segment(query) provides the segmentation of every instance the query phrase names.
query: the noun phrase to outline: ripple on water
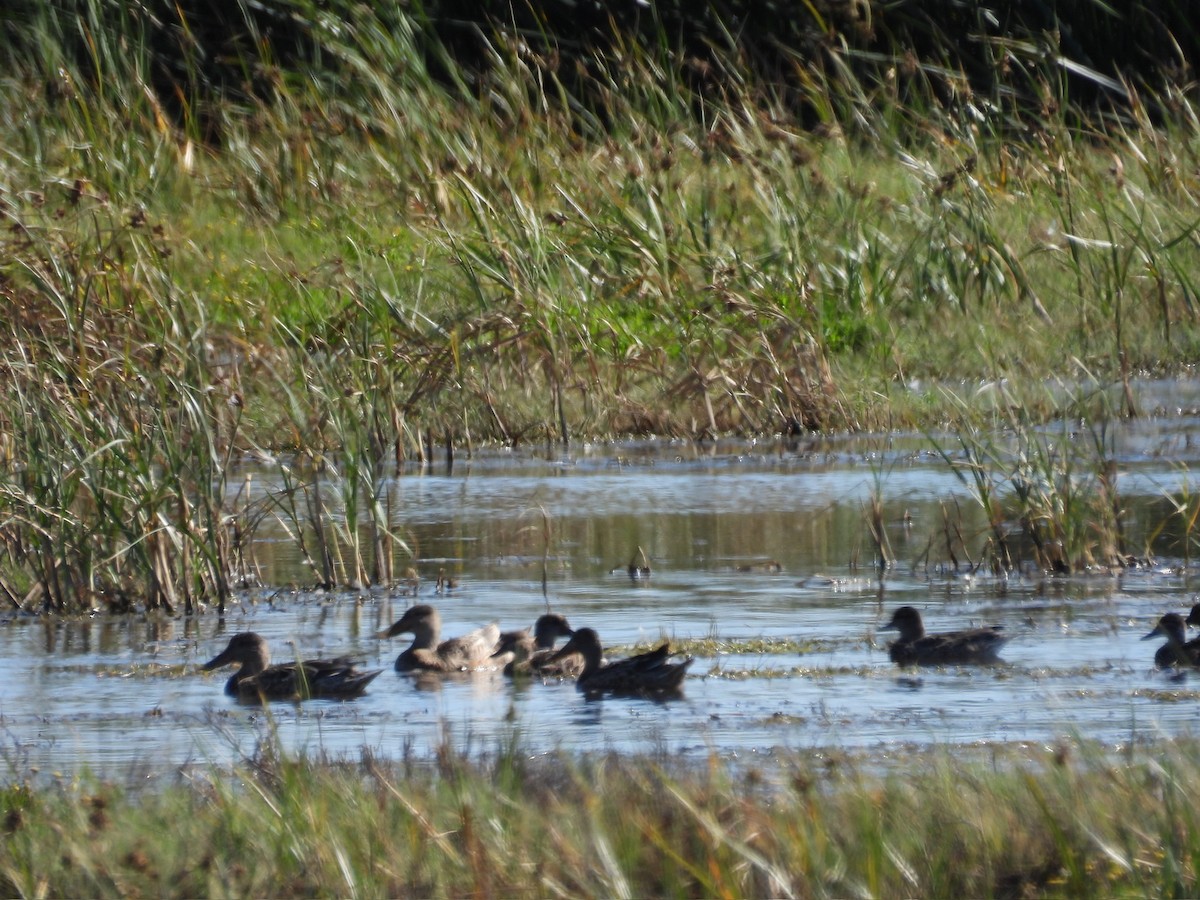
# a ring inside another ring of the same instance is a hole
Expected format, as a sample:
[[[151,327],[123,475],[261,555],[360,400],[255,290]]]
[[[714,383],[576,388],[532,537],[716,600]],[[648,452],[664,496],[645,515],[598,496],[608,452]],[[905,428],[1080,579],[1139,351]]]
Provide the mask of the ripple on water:
[[[1152,670],[1154,643],[1139,640],[1163,611],[1190,607],[1195,576],[1182,562],[1084,578],[984,577],[938,557],[946,496],[963,498],[961,485],[940,460],[899,441],[875,464],[847,440],[815,448],[755,447],[752,452],[698,454],[684,447],[623,454],[616,448],[583,450],[571,463],[514,457],[481,458],[449,475],[405,476],[397,483],[395,516],[425,553],[419,597],[440,607],[446,637],[498,619],[505,628],[528,626],[547,608],[541,589],[544,562],[550,600],[576,627],[591,626],[618,653],[670,639],[696,658],[680,700],[588,699],[568,683],[511,682],[496,672],[429,680],[390,670],[404,643],[374,637],[414,601],[399,591],[246,594],[226,617],[48,620],[16,615],[0,621],[0,744],[13,774],[31,768],[122,773],[140,765],[223,764],[250,756],[272,739],[291,752],[327,757],[434,755],[444,742],[485,753],[514,740],[531,754],[600,751],[767,757],[775,751],[1050,742],[1073,734],[1112,744],[1190,732],[1200,691],[1200,673],[1174,676]],[[222,694],[224,676],[198,670],[238,630],[262,632],[278,658],[351,654],[386,670],[360,700],[244,707]],[[887,660],[885,635],[875,634],[895,605],[919,605],[930,631],[999,622],[1011,637],[1001,668],[900,671]],[[900,561],[881,582],[872,572],[863,505],[880,472],[893,552]],[[1173,436],[1153,434],[1129,442],[1126,465],[1152,482],[1157,498],[1179,471],[1150,451]],[[283,543],[261,547],[266,580],[281,584],[306,577]],[[652,577],[631,582],[622,569],[640,546],[652,565]],[[435,595],[432,576],[443,566],[462,579],[457,590]],[[548,514],[553,545],[544,553],[542,511]]]

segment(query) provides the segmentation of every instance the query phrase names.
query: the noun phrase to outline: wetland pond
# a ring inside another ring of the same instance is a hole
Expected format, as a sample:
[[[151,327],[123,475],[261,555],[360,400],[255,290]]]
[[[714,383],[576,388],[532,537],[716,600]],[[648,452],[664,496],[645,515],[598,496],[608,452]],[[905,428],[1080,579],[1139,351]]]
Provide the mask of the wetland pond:
[[[944,552],[945,520],[952,515],[976,561],[986,532],[977,500],[925,436],[890,435],[749,443],[645,443],[588,445],[542,452],[484,452],[445,466],[403,471],[389,484],[389,504],[422,578],[416,597],[439,608],[446,638],[494,620],[506,629],[531,626],[548,601],[574,625],[595,628],[609,649],[690,640],[696,657],[679,700],[587,699],[570,683],[513,682],[496,672],[423,681],[391,670],[407,640],[375,637],[415,601],[408,589],[316,592],[290,541],[264,527],[255,550],[264,586],[241,594],[222,620],[212,609],[196,617],[126,616],[56,619],[10,614],[0,622],[0,740],[10,779],[34,771],[129,777],[191,765],[224,765],[250,755],[271,735],[289,752],[327,759],[433,757],[444,741],[460,751],[488,754],[515,742],[528,754],[610,751],[735,760],[767,759],[779,750],[849,749],[887,760],[917,746],[980,747],[1086,738],[1114,747],[1199,732],[1200,673],[1173,676],[1152,669],[1157,641],[1140,641],[1165,611],[1187,612],[1200,577],[1195,561],[1157,551],[1151,563],[1084,575],[1046,576],[1028,570],[1000,579]],[[243,629],[264,634],[276,657],[353,654],[384,671],[360,700],[244,707],[222,693],[228,671],[206,674],[199,667]],[[1109,436],[1130,552],[1141,554],[1166,513],[1165,497],[1187,489],[1187,472],[1198,468],[1197,417],[1178,414],[1134,420]],[[1010,637],[1000,667],[901,671],[888,660],[883,626],[895,606],[918,606],[931,632],[998,622]],[[876,491],[896,564],[879,573],[866,514]],[[650,578],[631,580],[625,566],[640,547],[653,568]],[[459,586],[435,594],[435,575],[444,568]],[[257,490],[270,490],[271,469],[249,470]]]

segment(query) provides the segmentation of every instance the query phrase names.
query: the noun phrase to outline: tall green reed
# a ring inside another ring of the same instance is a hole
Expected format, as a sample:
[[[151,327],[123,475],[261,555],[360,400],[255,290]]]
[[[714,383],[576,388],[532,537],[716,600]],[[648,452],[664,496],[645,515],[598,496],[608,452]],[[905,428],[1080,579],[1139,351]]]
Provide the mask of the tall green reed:
[[[225,493],[230,451],[238,434],[241,398],[236,379],[238,347],[231,343],[216,347],[203,324],[203,308],[174,290],[157,233],[143,223],[126,223],[101,207],[81,212],[66,225],[33,211],[21,217],[17,240],[24,245],[9,288],[15,342],[6,346],[2,364],[7,374],[3,424],[13,459],[4,472],[2,502],[8,564],[3,573],[8,595],[25,597],[23,604],[61,612],[100,605],[192,610],[202,600],[224,605],[228,598],[232,550]],[[170,303],[146,301],[166,295]]]
[[[34,21],[47,52],[0,81],[0,113],[11,137],[0,170],[18,297],[40,298],[60,326],[12,355],[14,419],[38,418],[13,445],[14,456],[57,453],[74,432],[78,461],[16,487],[15,547],[50,547],[14,569],[13,597],[47,580],[53,597],[84,596],[121,554],[72,540],[72,585],[53,584],[65,508],[119,516],[106,541],[142,555],[153,603],[189,605],[188,583],[223,596],[216,572],[250,571],[237,546],[268,513],[286,522],[321,584],[386,582],[405,546],[390,518],[388,469],[432,447],[576,439],[587,433],[713,435],[907,424],[893,407],[910,377],[1026,378],[1029,372],[1129,379],[1166,350],[1185,360],[1194,345],[1196,191],[1184,176],[1195,150],[1197,116],[1185,92],[1171,88],[1107,119],[1070,106],[1057,47],[984,42],[997,81],[985,99],[950,62],[895,53],[872,60],[832,46],[789,60],[787,83],[761,78],[728,36],[712,61],[683,58],[671,41],[617,43],[567,77],[553,48],[495,32],[482,36],[486,65],[461,70],[420,21],[401,12],[298,2],[289,7],[304,26],[305,65],[288,68],[265,41],[241,44],[239,85],[212,95],[195,58],[183,59],[177,97],[163,91],[151,42],[128,7],[95,2],[78,19],[47,10]],[[1096,447],[1075,452],[1035,431],[1063,407],[1023,395],[1024,417],[991,423],[1018,436],[1020,463],[967,426],[961,472],[985,506],[988,550],[1001,568],[1013,565],[1007,489],[1027,510],[1022,531],[1044,542],[1040,565],[1082,565],[1123,555],[1113,471]],[[280,453],[284,489],[264,503],[234,505],[197,485],[226,483],[235,447]],[[252,277],[238,283],[199,250],[218,227]],[[135,415],[86,381],[145,399],[148,412]],[[64,50],[75,27],[93,42],[83,61]],[[91,240],[71,209],[102,211]],[[123,316],[146,324],[112,352]],[[74,474],[87,465],[111,482],[95,490]],[[64,202],[70,225],[52,221]],[[1144,107],[1175,113],[1154,121]]]
[[[961,453],[955,453],[940,445],[938,450],[962,483],[970,489],[984,511],[989,533],[985,555],[1000,572],[1019,568],[1022,554],[1029,553],[1038,570],[1063,574],[1125,566],[1133,559],[1125,543],[1123,512],[1115,460],[1112,404],[1110,394],[1089,384],[1066,388],[1062,419],[1044,426],[1028,418],[1022,393],[1009,384],[995,384],[989,423],[980,428],[976,413],[964,407],[956,428]]]

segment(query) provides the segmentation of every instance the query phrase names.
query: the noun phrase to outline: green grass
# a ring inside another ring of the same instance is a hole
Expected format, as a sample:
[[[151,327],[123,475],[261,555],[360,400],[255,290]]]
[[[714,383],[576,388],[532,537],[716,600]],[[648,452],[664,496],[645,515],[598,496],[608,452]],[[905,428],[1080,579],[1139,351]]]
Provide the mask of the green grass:
[[[0,459],[21,461],[0,484],[1,580],[9,604],[53,609],[223,606],[235,585],[253,583],[253,530],[268,517],[284,524],[321,585],[387,582],[412,552],[386,513],[387,476],[407,461],[491,443],[524,446],[611,436],[689,436],[948,426],[970,437],[981,424],[1010,428],[1014,419],[937,389],[938,383],[985,379],[1012,384],[1021,429],[1099,407],[1110,418],[1135,412],[1127,384],[1137,372],[1177,372],[1199,356],[1197,234],[1200,188],[1193,177],[1200,120],[1186,90],[1166,84],[1153,121],[1136,106],[1103,120],[1054,104],[982,119],[914,81],[901,96],[845,66],[797,62],[796,76],[822,123],[807,130],[780,91],[727,59],[728,91],[699,110],[664,46],[596,60],[577,95],[499,44],[483,88],[430,79],[414,32],[353,7],[356,28],[332,29],[332,13],[310,9],[325,66],[285,72],[270,58],[242,60],[261,90],[163,99],[145,79],[156,61],[141,32],[120,30],[92,3],[86,65],[63,52],[75,20],[41,12],[29,24],[43,51],[0,78],[0,124],[7,137],[0,163],[0,289],[14,338],[0,349]],[[1102,489],[1103,423],[1098,454],[1066,461],[1030,438],[1022,520],[1039,541],[1038,565],[1071,569],[1129,555],[1106,508],[1069,494],[1081,464]],[[248,454],[274,462],[286,487],[252,508],[226,489],[230,461]],[[1095,380],[1116,399],[1103,404],[1038,397],[1028,384]],[[1177,517],[1190,539],[1192,512],[1185,497]],[[1048,63],[1024,59],[1023,79]],[[1010,462],[994,453],[997,479]]]
[[[994,747],[989,757],[952,758],[943,750],[906,751],[905,763],[895,771],[847,753],[785,754],[770,771],[713,760],[693,767],[647,758],[526,758],[514,744],[486,760],[467,760],[446,749],[435,763],[319,762],[284,758],[269,746],[234,771],[197,771],[150,786],[122,786],[81,777],[50,784],[12,779],[0,793],[0,886],[9,895],[324,896],[596,896],[1060,896],[1067,894],[1134,896],[1195,893],[1200,837],[1192,799],[1200,783],[1200,759],[1192,742],[1114,753],[1090,745],[1065,742],[1044,750]]]
[[[858,129],[808,134],[764,86],[734,79],[743,89],[696,121],[680,84],[663,80],[655,62],[633,52],[607,133],[579,132],[559,95],[538,93],[532,72],[501,57],[490,102],[470,103],[420,77],[371,68],[410,51],[365,40],[335,50],[363,78],[350,88],[289,72],[267,101],[219,108],[223,139],[218,147],[170,125],[114,52],[106,91],[94,90],[80,74],[58,103],[31,105],[32,72],[10,77],[0,95],[2,118],[21,139],[0,166],[11,221],[22,228],[47,228],[77,246],[139,208],[163,233],[173,290],[201,298],[209,330],[235,334],[280,368],[310,371],[323,364],[293,346],[328,348],[330,366],[362,353],[395,359],[402,412],[462,438],[516,442],[556,435],[764,433],[799,423],[824,429],[926,423],[946,409],[925,410],[897,388],[913,378],[1083,377],[1119,380],[1131,371],[1179,365],[1194,357],[1196,187],[1184,174],[1197,146],[1191,110],[1179,97],[1175,121],[1155,125],[1136,117],[1095,130],[1025,111],[1037,139],[1016,140],[932,105],[895,112],[847,73],[812,86],[858,108]],[[285,446],[306,437],[279,426],[280,387],[250,370],[239,381],[257,441]],[[15,280],[15,301],[33,304],[45,287]],[[124,289],[168,301],[132,271]],[[86,179],[85,194],[70,205],[75,178]]]

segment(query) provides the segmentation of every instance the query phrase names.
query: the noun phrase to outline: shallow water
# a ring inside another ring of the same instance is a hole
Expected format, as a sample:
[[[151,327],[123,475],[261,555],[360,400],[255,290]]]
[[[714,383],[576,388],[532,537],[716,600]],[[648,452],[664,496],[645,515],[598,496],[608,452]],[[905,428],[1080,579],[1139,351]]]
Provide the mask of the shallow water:
[[[570,683],[512,683],[496,672],[421,682],[390,669],[404,643],[374,637],[414,601],[399,591],[315,593],[276,587],[307,578],[289,543],[265,541],[256,551],[267,587],[246,593],[222,621],[211,611],[192,619],[104,618],[52,622],[12,615],[0,625],[0,744],[10,773],[90,771],[112,776],[235,761],[275,734],[288,751],[332,758],[430,756],[447,739],[458,750],[490,752],[515,739],[526,752],[609,750],[752,759],[783,749],[851,748],[886,756],[914,744],[1048,743],[1079,735],[1113,746],[1195,732],[1200,673],[1175,680],[1151,669],[1155,642],[1140,641],[1163,611],[1187,611],[1200,573],[1181,559],[1160,557],[1154,566],[1077,578],[971,577],[937,549],[944,509],[958,507],[969,546],[982,544],[982,528],[964,486],[922,436],[892,436],[802,443],[600,445],[540,455],[485,454],[446,470],[403,473],[389,486],[394,517],[419,559],[421,601],[438,605],[447,637],[496,619],[506,628],[529,626],[543,610],[543,557],[550,603],[576,626],[593,626],[610,647],[653,643],[661,638],[775,641],[771,653],[712,652],[695,659],[680,700],[586,699]],[[351,653],[385,670],[358,701],[242,707],[221,693],[226,673],[204,674],[197,669],[241,629],[266,635],[278,658]],[[1195,419],[1178,417],[1128,425],[1116,442],[1131,546],[1140,546],[1155,503],[1196,465]],[[1011,636],[1002,667],[901,672],[888,661],[880,626],[901,603],[921,607],[930,631],[1002,622]],[[880,581],[873,567],[863,505],[879,489],[897,562]],[[634,582],[623,569],[640,546],[654,567],[650,579]],[[437,596],[432,579],[442,567],[461,579],[461,587]],[[777,559],[783,571],[737,569]],[[269,488],[267,471],[255,473],[256,483]]]

